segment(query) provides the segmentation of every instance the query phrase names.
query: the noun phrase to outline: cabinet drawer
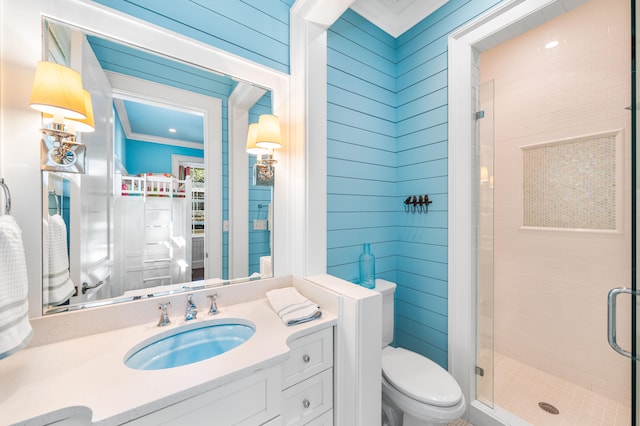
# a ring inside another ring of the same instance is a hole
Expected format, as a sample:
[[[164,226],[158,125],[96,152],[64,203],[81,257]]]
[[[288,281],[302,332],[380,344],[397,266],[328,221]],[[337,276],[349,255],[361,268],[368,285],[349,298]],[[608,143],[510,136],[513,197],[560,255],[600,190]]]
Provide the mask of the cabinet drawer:
[[[283,390],[328,368],[333,366],[333,326],[316,333],[297,339],[289,343],[290,351],[290,358],[283,364]]]
[[[305,426],[333,426],[334,424],[333,414],[333,410],[330,410],[305,424]]]
[[[282,426],[303,425],[317,417],[333,407],[333,369],[331,368],[321,373],[291,387],[283,391],[282,396]]]
[[[273,419],[267,422],[262,424],[261,426],[281,426],[282,424],[282,420],[281,416],[278,416]]]
[[[280,385],[281,377],[280,365],[269,369],[256,372],[251,375],[156,411],[127,423],[129,425],[143,426],[202,424],[213,423],[221,425],[254,425],[263,423],[277,416],[281,403]]]

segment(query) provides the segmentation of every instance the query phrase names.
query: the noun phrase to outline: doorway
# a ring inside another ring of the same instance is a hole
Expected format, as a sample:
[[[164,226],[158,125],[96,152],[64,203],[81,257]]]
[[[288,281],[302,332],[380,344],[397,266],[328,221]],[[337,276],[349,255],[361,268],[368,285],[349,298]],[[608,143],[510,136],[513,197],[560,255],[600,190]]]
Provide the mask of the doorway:
[[[471,315],[474,346],[467,345],[466,361],[475,368],[471,375],[454,361],[450,364],[455,375],[459,373],[471,396],[471,423],[476,424],[560,424],[573,421],[582,424],[631,424],[631,363],[611,350],[607,343],[607,293],[612,287],[631,286],[631,119],[630,8],[627,0],[608,2],[592,0],[541,24],[540,20],[524,34],[495,37],[488,43],[477,34],[465,40],[475,53],[473,62],[478,66],[477,80],[479,91],[468,96],[484,103],[485,118],[479,118],[468,134],[478,133],[478,147],[469,165],[473,186],[466,188],[473,214],[469,231],[474,240],[465,242],[478,249],[467,254]],[[620,301],[618,336],[631,336],[630,301]],[[611,191],[606,197],[597,194],[598,205],[594,208],[580,202],[579,189],[593,191],[602,183]],[[540,5],[512,20],[517,23],[540,11]],[[463,288],[456,272],[450,279],[451,287]],[[559,197],[569,202],[559,207],[546,203]],[[524,4],[510,1],[509,15]],[[580,222],[580,217],[608,223]],[[557,36],[559,44],[544,47]],[[453,300],[454,312],[464,306]],[[568,208],[579,204],[582,214]],[[577,31],[567,36],[557,29]],[[488,20],[467,31],[479,30]],[[630,338],[621,345],[631,347]],[[516,379],[509,389],[508,379]],[[597,213],[603,207],[607,214]]]
[[[206,219],[206,200],[205,177],[206,163],[204,158],[178,155],[171,155],[172,163],[172,174],[183,180],[189,177],[191,182],[190,211],[191,244],[188,250],[190,260],[190,281],[195,281],[204,280],[207,275],[205,271],[206,264],[205,260]]]

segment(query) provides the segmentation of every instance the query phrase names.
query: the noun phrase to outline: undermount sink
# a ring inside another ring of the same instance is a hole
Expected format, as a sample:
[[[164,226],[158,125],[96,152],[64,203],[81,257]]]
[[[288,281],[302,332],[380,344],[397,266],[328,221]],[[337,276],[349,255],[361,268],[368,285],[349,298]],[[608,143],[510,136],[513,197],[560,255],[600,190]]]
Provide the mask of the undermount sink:
[[[247,323],[238,321],[230,322],[208,321],[197,324],[187,324],[171,331],[169,335],[165,333],[143,342],[132,349],[125,358],[125,365],[133,369],[150,370],[167,369],[194,363],[222,354],[240,345],[249,339],[255,333],[255,327]]]

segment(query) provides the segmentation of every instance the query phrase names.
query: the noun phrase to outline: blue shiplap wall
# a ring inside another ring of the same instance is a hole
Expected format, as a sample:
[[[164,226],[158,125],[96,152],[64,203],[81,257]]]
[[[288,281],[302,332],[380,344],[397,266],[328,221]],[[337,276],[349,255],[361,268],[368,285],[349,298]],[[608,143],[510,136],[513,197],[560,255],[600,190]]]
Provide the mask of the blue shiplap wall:
[[[371,250],[376,258],[376,275],[395,281],[395,229],[394,222],[396,167],[395,82],[395,40],[390,36],[349,9],[328,31],[327,152],[327,272],[350,281],[358,281],[358,259],[363,243],[371,243]]]
[[[125,164],[128,173],[133,175],[147,173],[172,173],[172,155],[179,155],[204,158],[204,151],[196,149],[135,140],[127,139],[125,145],[125,155],[128,160]]]
[[[146,0],[93,0],[96,2],[168,29],[285,73],[289,73],[289,12],[294,0],[177,0],[168,1]]]
[[[451,32],[499,2],[499,0],[450,0],[449,2],[398,38],[397,53],[397,127],[398,203],[409,194],[428,194],[433,201],[427,214],[398,214],[397,273],[398,290],[396,294],[396,344],[422,353],[447,367],[447,279],[447,232],[447,203],[447,158],[448,142],[447,39]]]
[[[398,285],[395,297],[395,344],[418,352],[447,367],[447,319],[447,237],[448,233],[447,124],[447,37],[451,32],[500,1],[451,0],[441,8],[398,38],[392,38],[349,9],[330,29],[328,37],[328,211],[327,254],[328,272],[348,280],[357,277],[357,256],[361,242],[373,241],[372,251],[378,259],[377,276],[395,281]],[[425,195],[433,201],[427,214],[405,213],[402,203],[408,195]]]

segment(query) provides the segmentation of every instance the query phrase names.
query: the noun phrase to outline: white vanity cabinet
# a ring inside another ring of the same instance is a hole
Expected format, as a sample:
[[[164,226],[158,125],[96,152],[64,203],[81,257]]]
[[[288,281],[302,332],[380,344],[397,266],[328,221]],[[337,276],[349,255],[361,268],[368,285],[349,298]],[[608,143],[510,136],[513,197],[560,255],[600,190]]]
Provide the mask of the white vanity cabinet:
[[[302,425],[317,426],[333,426],[333,358],[333,326],[294,340],[289,343],[290,357],[284,362],[256,372],[250,375],[163,408],[126,423],[132,426],[144,426],[190,424],[243,425],[294,426]]]
[[[282,407],[280,424],[284,426],[310,425],[317,426],[321,425],[328,426],[333,426],[333,360],[334,356],[333,347],[333,326],[315,333],[299,338],[290,342],[291,357],[283,364],[282,375]]]
[[[248,376],[161,409],[127,423],[127,425],[143,426],[200,424],[253,426],[262,424],[278,415],[281,407],[281,364],[267,369],[261,370]]]

